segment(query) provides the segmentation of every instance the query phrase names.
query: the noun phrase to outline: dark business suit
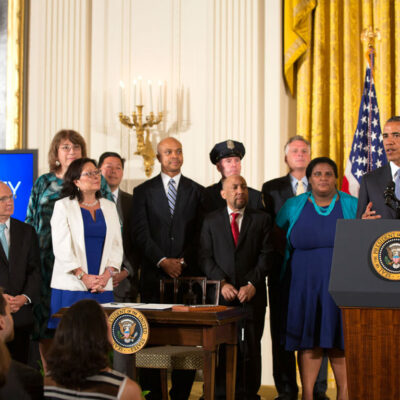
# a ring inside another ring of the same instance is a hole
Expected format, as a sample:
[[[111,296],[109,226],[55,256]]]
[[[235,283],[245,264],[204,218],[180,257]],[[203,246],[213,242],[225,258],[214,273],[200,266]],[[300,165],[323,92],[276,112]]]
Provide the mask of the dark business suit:
[[[4,288],[5,293],[14,296],[24,294],[28,296],[32,302],[31,304],[23,305],[18,312],[12,315],[14,320],[15,336],[14,340],[8,344],[12,357],[17,360],[26,363],[29,351],[29,336],[31,332],[33,324],[33,305],[39,301],[41,280],[40,275],[40,261],[37,235],[33,227],[14,218],[10,218],[10,235],[9,256],[8,260],[1,245],[0,246],[0,286]]]
[[[118,196],[116,204],[118,215],[122,224],[122,235],[124,254],[122,268],[126,269],[129,273],[128,277],[121,281],[119,285],[113,290],[115,301],[120,302],[136,302],[139,288],[138,269],[139,263],[135,254],[134,246],[132,242],[131,231],[130,227],[131,223],[132,195],[119,189]],[[128,354],[124,354],[114,351],[113,364],[114,369],[132,378],[133,378],[133,359]]]
[[[204,191],[204,211],[207,213],[221,208],[226,207],[226,201],[222,198],[220,193],[222,189],[222,183],[221,181],[205,188]],[[248,206],[254,209],[259,209],[263,210],[264,208],[261,195],[259,191],[252,188],[248,188],[249,197],[248,200]]]
[[[134,189],[131,222],[132,220],[131,230],[133,243],[139,251],[141,269],[140,280],[140,286],[141,302],[160,302],[160,279],[167,277],[162,268],[157,267],[157,263],[164,257],[169,258],[184,258],[187,265],[182,274],[188,276],[198,275],[196,251],[198,244],[198,239],[201,220],[201,207],[203,187],[182,175],[177,190],[177,195],[173,217],[171,217],[166,194],[160,173],[159,175],[145,182]],[[170,393],[172,399],[187,399],[190,393],[195,371],[174,371],[172,375],[173,386]],[[149,399],[155,399],[160,398],[159,375],[142,369],[141,378],[141,386],[147,389],[151,388]]]
[[[373,202],[372,210],[385,219],[396,219],[396,212],[385,203],[384,192],[389,183],[393,181],[390,165],[389,163],[367,174],[362,177],[359,194],[357,210],[357,218],[361,218],[369,202]]]
[[[128,277],[121,282],[114,290],[115,300],[119,302],[136,302],[137,300],[139,282],[138,277],[138,261],[132,240],[131,231],[131,221],[132,199],[132,195],[119,189],[117,201],[116,205],[118,214],[122,224],[122,234],[124,254],[123,263],[123,267],[127,269],[129,273]]]
[[[269,310],[270,312],[270,327],[272,344],[273,366],[273,375],[276,388],[279,394],[288,398],[297,398],[298,388],[296,380],[296,362],[294,352],[286,351],[281,343],[281,319],[284,312],[285,312],[282,300],[282,284],[280,281],[280,274],[283,258],[279,251],[274,251],[274,266],[268,278]],[[291,182],[290,174],[265,182],[262,187],[262,194],[265,208],[274,220],[280,209],[289,198],[295,196]],[[314,393],[318,392],[325,393],[327,389],[327,359],[325,356],[314,388]],[[274,231],[273,241],[275,248],[284,248],[279,241],[286,239]],[[312,190],[309,185],[308,190]]]
[[[39,400],[43,399],[43,377],[39,371],[19,362],[12,360],[6,378],[6,384],[0,388],[0,400],[11,400],[15,399],[22,400]]]
[[[266,213],[246,207],[243,218],[237,246],[234,244],[227,207],[208,214],[205,218],[201,232],[200,249],[199,257],[202,268],[207,278],[215,280],[223,280],[233,285],[237,290],[251,282],[256,287],[256,293],[250,302],[241,305],[248,311],[248,315],[244,322],[244,341],[241,341],[239,347],[236,392],[236,399],[258,399],[257,392],[261,383],[261,341],[264,325],[266,302],[266,276],[269,270],[269,257],[272,251],[269,239],[271,228],[270,218]],[[221,399],[225,398],[225,367],[223,353],[220,352],[220,363],[217,370],[216,383],[216,398]],[[220,304],[241,306],[240,301],[228,302],[220,295]]]

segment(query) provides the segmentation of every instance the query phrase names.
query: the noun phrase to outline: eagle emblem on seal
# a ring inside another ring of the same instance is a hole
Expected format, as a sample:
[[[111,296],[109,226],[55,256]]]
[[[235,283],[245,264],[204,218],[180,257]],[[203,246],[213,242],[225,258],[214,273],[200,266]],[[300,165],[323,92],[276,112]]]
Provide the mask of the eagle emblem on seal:
[[[394,269],[399,269],[400,267],[400,243],[394,243],[386,247],[388,256],[385,256],[384,259],[386,265],[390,266]]]
[[[121,339],[126,343],[130,343],[134,341],[138,333],[136,332],[135,334],[135,331],[136,323],[130,319],[127,318],[122,320],[118,322],[120,334],[120,339]]]

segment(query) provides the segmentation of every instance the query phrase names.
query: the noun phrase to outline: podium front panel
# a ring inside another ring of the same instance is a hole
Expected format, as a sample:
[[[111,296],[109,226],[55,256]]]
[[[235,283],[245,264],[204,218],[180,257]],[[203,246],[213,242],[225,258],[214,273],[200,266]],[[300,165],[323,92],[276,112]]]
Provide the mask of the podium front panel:
[[[395,231],[400,231],[400,220],[337,220],[335,242],[329,288],[330,293],[339,307],[347,307],[400,308],[400,280],[389,280],[378,274],[373,265],[371,258],[371,251],[378,238],[388,232]]]

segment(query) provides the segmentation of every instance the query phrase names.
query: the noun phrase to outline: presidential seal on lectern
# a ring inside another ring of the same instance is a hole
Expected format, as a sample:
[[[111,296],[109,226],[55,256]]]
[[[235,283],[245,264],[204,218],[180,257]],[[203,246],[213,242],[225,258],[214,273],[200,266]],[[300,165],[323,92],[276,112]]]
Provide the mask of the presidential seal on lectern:
[[[371,256],[372,264],[376,272],[382,277],[389,280],[400,280],[400,231],[392,231],[384,234],[377,239],[372,247]]]

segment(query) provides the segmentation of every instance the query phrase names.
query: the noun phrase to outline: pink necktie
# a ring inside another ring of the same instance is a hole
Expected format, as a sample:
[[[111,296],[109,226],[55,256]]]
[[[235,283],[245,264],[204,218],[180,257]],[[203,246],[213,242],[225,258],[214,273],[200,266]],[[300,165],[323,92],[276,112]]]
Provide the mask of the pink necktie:
[[[236,220],[237,218],[240,214],[238,213],[231,213],[232,218],[231,225],[232,234],[234,239],[235,245],[236,247],[238,242],[239,236],[239,230],[238,225]]]

